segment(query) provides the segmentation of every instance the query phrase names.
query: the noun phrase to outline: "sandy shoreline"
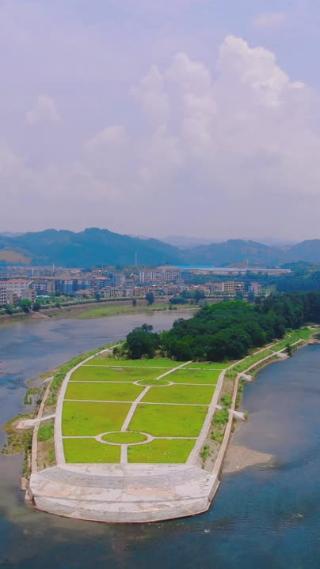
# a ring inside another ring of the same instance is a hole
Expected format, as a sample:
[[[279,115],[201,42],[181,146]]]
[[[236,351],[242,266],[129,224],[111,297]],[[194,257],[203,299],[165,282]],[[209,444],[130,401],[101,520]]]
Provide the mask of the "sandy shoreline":
[[[228,474],[238,472],[243,470],[249,467],[261,465],[271,465],[274,459],[273,455],[267,453],[263,453],[240,445],[235,444],[231,442],[226,455],[223,468],[223,474]]]

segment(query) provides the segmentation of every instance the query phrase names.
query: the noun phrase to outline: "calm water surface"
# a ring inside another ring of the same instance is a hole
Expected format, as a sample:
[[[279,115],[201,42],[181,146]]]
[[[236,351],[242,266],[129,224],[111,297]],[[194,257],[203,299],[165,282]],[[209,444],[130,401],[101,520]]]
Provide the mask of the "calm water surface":
[[[246,387],[243,407],[250,412],[250,420],[240,428],[235,437],[237,443],[275,455],[273,468],[251,468],[238,474],[225,476],[213,508],[207,514],[190,519],[151,525],[125,526],[111,526],[73,521],[39,513],[24,505],[23,495],[18,489],[21,457],[1,457],[0,465],[0,567],[26,569],[128,569],[189,568],[226,569],[320,569],[320,346],[310,346],[300,351],[291,359],[268,367],[259,374],[257,382]],[[0,327],[0,402],[1,424],[20,410],[27,380],[80,352],[124,336],[129,329],[146,321],[161,329],[169,325],[178,316],[167,313],[153,315],[130,315],[89,321],[55,320],[17,323],[8,327]]]

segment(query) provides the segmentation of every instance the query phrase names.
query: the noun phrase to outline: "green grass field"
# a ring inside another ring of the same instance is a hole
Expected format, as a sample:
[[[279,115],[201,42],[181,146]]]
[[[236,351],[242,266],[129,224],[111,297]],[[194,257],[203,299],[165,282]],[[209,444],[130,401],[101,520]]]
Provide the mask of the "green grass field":
[[[203,369],[205,370],[190,369],[190,371],[188,367],[183,369],[175,371],[166,378],[175,383],[188,383],[197,385],[198,384],[211,384],[215,385],[218,379],[221,372],[220,370],[211,370]]]
[[[111,383],[106,382],[102,383],[85,383],[70,383],[68,386],[65,399],[81,400],[114,401],[134,401],[144,389],[140,387],[133,384],[117,383]]]
[[[207,370],[217,370],[221,371],[230,365],[231,365],[232,362],[193,362],[187,365],[188,369]]]
[[[113,446],[105,444],[102,444],[93,439],[64,439],[64,449],[66,461],[70,463],[120,463],[120,457],[121,447]]]
[[[141,368],[145,369],[152,368],[158,369],[159,368],[165,368],[164,371],[165,373],[166,369],[171,369],[179,365],[179,362],[176,363],[169,359],[165,358],[150,359],[136,360],[124,360],[107,357],[100,356],[92,359],[87,364],[94,365],[103,365],[109,367],[132,368]]]
[[[185,406],[153,405],[148,405],[140,404],[137,409],[129,426],[129,430],[146,432],[156,437],[197,437],[199,434],[208,409],[207,406],[189,407]]]
[[[128,367],[126,368],[120,367],[116,368],[112,367],[108,367],[82,366],[72,374],[71,381],[114,381],[129,382],[142,379],[155,378],[162,374],[162,370],[147,368]],[[165,369],[163,373],[165,373]]]
[[[67,387],[63,409],[63,437],[93,437],[80,439],[64,438],[65,457],[67,462],[91,463],[98,462],[112,462],[119,463],[121,454],[121,445],[127,445],[127,462],[158,463],[180,463],[186,461],[196,441],[208,411],[219,375],[224,366],[216,364],[191,364],[173,372],[182,363],[163,358],[148,360],[119,360],[104,356],[99,356],[89,361],[74,372]],[[147,386],[148,387],[124,432],[120,432],[132,404]],[[148,433],[154,439],[149,441],[142,433]],[[161,380],[161,375],[171,371],[168,375]],[[173,437],[173,439],[162,439],[158,437]],[[178,439],[189,436],[189,440]]]
[[[119,360],[102,355],[94,358],[77,369],[72,375],[66,391],[62,417],[62,430],[64,449],[66,462],[73,463],[183,463],[187,461],[200,433],[221,372],[232,364],[197,362],[187,364],[178,369],[182,364],[165,358],[147,360]],[[228,377],[233,377],[253,364],[300,339],[308,339],[312,333],[308,328],[290,332],[270,348],[265,348],[259,352],[251,354],[228,371]],[[40,432],[44,438],[49,435],[48,427],[42,426]]]
[[[95,436],[101,433],[120,430],[127,414],[130,408],[130,404],[120,403],[101,403],[75,402],[65,401],[63,407],[63,416],[62,420],[64,436]]]
[[[307,340],[311,338],[312,334],[312,330],[309,328],[302,328],[300,329],[291,331],[286,334],[283,339],[282,339],[274,345],[274,350],[281,350],[285,348],[288,344],[293,344],[299,340]]]
[[[166,387],[152,387],[143,399],[144,402],[173,403],[201,404],[209,405],[215,390],[214,386],[210,386],[200,387],[192,385],[174,385]]]
[[[130,463],[183,463],[187,460],[194,445],[194,440],[163,440],[159,439],[153,441],[147,445],[135,446],[130,447],[128,453],[128,459]]]

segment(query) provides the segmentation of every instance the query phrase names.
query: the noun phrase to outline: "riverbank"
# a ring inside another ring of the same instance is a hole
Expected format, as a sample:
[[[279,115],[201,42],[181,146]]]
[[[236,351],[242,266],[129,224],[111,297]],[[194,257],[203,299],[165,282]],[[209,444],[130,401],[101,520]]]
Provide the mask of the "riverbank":
[[[231,440],[225,456],[223,467],[223,474],[233,474],[254,466],[258,466],[259,465],[271,468],[275,457],[271,454],[260,452],[244,446],[233,444]]]
[[[240,429],[239,423],[235,422],[232,432],[230,432],[224,460],[222,466],[222,470],[223,474],[232,474],[254,466],[262,466],[265,468],[272,468],[274,461],[274,456],[269,453],[264,453],[248,447],[243,446],[235,440],[239,428]],[[255,380],[258,373],[271,364],[278,362],[289,357],[284,346],[285,340],[275,343],[281,349],[275,358],[271,354],[261,360],[254,361],[250,368],[239,373],[237,377],[238,383],[236,398],[235,410],[241,408],[244,394],[244,382],[250,383]],[[292,350],[290,355],[293,355],[295,351],[309,345],[315,345],[320,343],[316,336],[319,332],[319,327],[308,328],[310,332],[309,337],[303,330],[301,339],[297,338],[296,333],[294,333],[294,342],[291,346]],[[242,386],[240,381],[242,375]],[[247,374],[250,370],[250,375]]]
[[[0,315],[0,326],[14,322],[30,320],[38,320],[52,318],[88,319],[92,319],[129,314],[140,314],[167,311],[175,311],[179,310],[176,306],[172,306],[167,302],[148,305],[145,301],[141,301],[134,307],[131,301],[107,301],[105,302],[99,302],[72,304],[59,307],[54,307],[41,310],[36,312],[32,311],[28,313],[15,313],[11,315],[3,314]],[[194,305],[185,305],[182,309],[190,312],[198,310],[199,307]]]
[[[298,349],[308,344],[320,343],[314,336],[320,331],[318,327],[308,327],[292,331],[287,333],[284,338],[267,345],[230,366],[226,371],[217,388],[219,392],[216,397],[218,402],[217,409],[213,416],[211,425],[203,442],[203,446],[200,454],[203,468],[210,472],[213,471],[218,479],[223,471],[225,458],[228,452],[231,439],[238,421],[247,421],[247,412],[239,412],[242,400],[245,384],[254,381],[257,373],[265,367],[288,358]],[[261,456],[251,449],[240,449],[234,448],[230,456],[227,468],[230,471],[237,471],[253,465],[272,461],[272,456]],[[211,501],[214,497],[214,492],[211,496]]]

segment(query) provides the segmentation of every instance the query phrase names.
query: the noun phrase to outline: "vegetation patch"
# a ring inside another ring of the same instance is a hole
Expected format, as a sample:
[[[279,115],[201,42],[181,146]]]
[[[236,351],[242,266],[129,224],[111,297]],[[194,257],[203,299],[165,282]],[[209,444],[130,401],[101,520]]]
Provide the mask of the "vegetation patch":
[[[155,378],[161,375],[161,370],[144,368],[141,365],[140,368],[132,367],[111,367],[81,366],[72,374],[71,381],[106,381],[133,382],[133,381],[151,378]]]
[[[164,303],[156,303],[151,306],[143,305],[134,306],[129,304],[123,305],[117,305],[109,303],[110,304],[104,304],[100,306],[88,309],[83,311],[77,315],[77,318],[82,319],[92,319],[105,317],[118,315],[123,314],[131,314],[145,312],[164,311],[169,309],[169,305]]]
[[[166,463],[171,464],[184,463],[187,461],[195,442],[194,440],[155,440],[145,445],[128,447],[128,463]]]
[[[185,369],[189,370],[194,369],[201,371],[203,370],[206,371],[208,370],[213,371],[219,370],[219,373],[224,369],[230,365],[231,365],[231,362],[225,361],[227,362],[206,362],[200,361],[202,362],[196,361],[198,362],[193,362],[187,365]]]
[[[152,332],[152,327],[144,325],[130,332],[119,352],[133,359],[140,359],[144,357],[152,358],[160,353],[177,361],[187,361],[224,362],[228,360],[238,360],[246,356],[250,351],[266,345],[276,339],[282,339],[288,331],[292,330],[296,331],[308,322],[319,322],[320,306],[320,295],[304,293],[306,294],[293,294],[271,295],[264,299],[259,299],[254,305],[241,301],[222,302],[217,304],[204,306],[194,317],[188,320],[180,319],[176,321],[171,329],[160,334]]]
[[[153,379],[145,379],[143,380],[139,380],[139,384],[145,386],[165,386],[170,384],[172,380],[168,379],[159,379],[161,380]],[[170,377],[169,375],[168,378]]]
[[[34,405],[40,403],[41,399],[41,395],[44,389],[43,387],[29,387],[26,392],[24,398],[24,405]]]
[[[149,405],[139,404],[137,409],[130,424],[130,430],[147,432],[156,437],[197,437],[199,434],[207,413],[207,406],[191,407],[181,406]]]
[[[130,404],[120,403],[105,403],[101,402],[94,403],[65,401],[63,407],[62,425],[63,427],[63,435],[68,436],[95,436],[102,433],[120,430],[130,408]],[[142,430],[140,429],[132,429],[135,430]]]
[[[156,368],[164,369],[163,373],[168,369],[175,367],[177,364],[170,359],[166,358],[144,359],[133,360],[125,359],[118,359],[102,355],[89,361],[90,365],[105,365],[109,367],[113,367],[130,368],[134,367],[141,368]],[[162,372],[160,370],[159,374]]]
[[[30,457],[32,445],[32,429],[24,430],[17,430],[16,427],[17,422],[21,420],[33,418],[32,415],[20,415],[7,422],[4,428],[7,436],[7,440],[1,449],[1,454],[9,455],[24,454],[23,471],[24,476],[28,477],[30,473]]]
[[[144,434],[130,431],[120,432],[109,433],[101,438],[105,441],[116,444],[129,444],[145,442],[147,438]]]
[[[313,333],[312,329],[307,327],[296,330],[290,331],[285,335],[283,339],[275,343],[273,347],[274,351],[278,351],[282,350],[288,346],[293,344],[300,340],[307,341],[312,337]]]
[[[43,422],[39,428],[38,433],[38,441],[45,442],[49,440],[54,438],[54,422],[52,419],[51,421]]]
[[[273,355],[274,350],[270,349],[267,349],[260,351],[251,355],[250,355],[236,365],[232,368],[232,371],[234,375],[245,371],[252,366],[262,360]]]
[[[210,384],[215,385],[219,377],[221,370],[200,370],[184,368],[174,372],[168,376],[169,380],[175,383],[203,384]]]
[[[85,360],[91,355],[95,354],[98,350],[93,350],[72,359],[68,362],[60,367],[54,376],[50,386],[50,389],[46,404],[47,407],[55,406],[57,402],[59,392],[64,379],[67,373],[72,369],[78,364]]]
[[[100,443],[94,439],[63,439],[65,459],[67,463],[119,463],[121,450],[120,447],[103,444]]]
[[[166,387],[152,387],[143,398],[143,402],[173,403],[177,403],[181,404],[185,403],[192,404],[198,404],[209,405],[213,396],[215,390],[215,386],[174,385]]]
[[[85,400],[125,401],[134,401],[143,390],[143,388],[133,384],[123,384],[119,383],[117,384],[105,382],[106,383],[69,383],[66,393],[65,399]]]

